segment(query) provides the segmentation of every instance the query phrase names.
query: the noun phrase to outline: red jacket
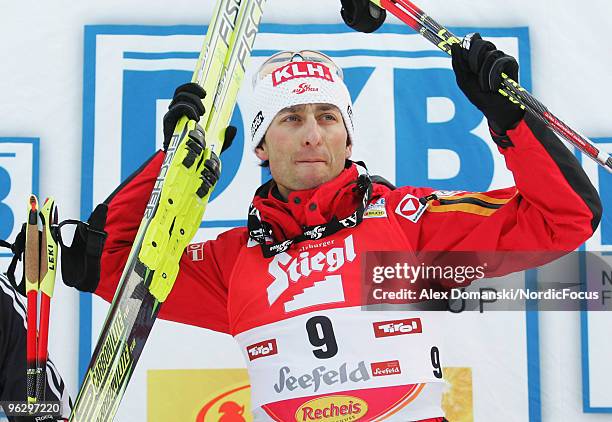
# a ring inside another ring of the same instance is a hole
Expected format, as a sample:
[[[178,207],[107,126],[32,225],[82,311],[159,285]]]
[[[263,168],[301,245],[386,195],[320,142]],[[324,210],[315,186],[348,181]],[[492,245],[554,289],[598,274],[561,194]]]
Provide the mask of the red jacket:
[[[435,335],[436,317],[405,313],[394,316],[360,311],[360,252],[372,250],[421,251],[572,251],[588,238],[599,223],[601,207],[597,193],[573,156],[537,118],[528,116],[504,137],[494,137],[515,179],[516,186],[482,193],[462,192],[439,192],[423,207],[418,200],[436,192],[430,188],[402,187],[395,189],[375,182],[368,212],[360,225],[321,239],[299,243],[273,258],[264,258],[259,247],[249,241],[246,227],[232,229],[205,243],[193,245],[183,257],[176,285],[158,314],[162,318],[235,335],[245,355],[253,388],[253,406],[258,417],[285,420],[299,413],[305,419],[334,407],[319,397],[341,392],[352,400],[345,410],[370,417],[395,414],[410,420],[439,416],[440,381],[431,358],[434,349],[441,349]],[[354,211],[361,197],[354,190],[357,171],[353,164],[333,180],[311,190],[292,192],[286,203],[274,196],[273,182],[259,189],[254,201],[264,221],[271,224],[276,241],[301,235],[302,227],[326,223],[333,217],[344,218]],[[110,302],[113,296],[164,155],[160,151],[108,199],[107,238],[101,262],[101,280],[96,293]],[[376,326],[401,320],[418,326],[419,336],[402,335],[378,338]],[[409,350],[413,353],[400,356],[396,350]]]

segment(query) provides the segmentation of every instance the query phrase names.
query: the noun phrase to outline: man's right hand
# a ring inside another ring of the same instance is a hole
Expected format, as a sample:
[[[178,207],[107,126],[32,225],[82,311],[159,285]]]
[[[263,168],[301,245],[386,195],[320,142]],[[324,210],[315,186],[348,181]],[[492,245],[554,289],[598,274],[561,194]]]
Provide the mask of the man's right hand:
[[[165,152],[168,147],[178,120],[184,115],[191,120],[199,121],[206,111],[201,101],[207,96],[205,91],[200,85],[190,82],[180,86],[176,89],[168,111],[164,116],[163,121],[164,142],[163,147]],[[234,126],[227,126],[225,133],[225,137],[221,153],[230,147],[236,134],[237,130]]]

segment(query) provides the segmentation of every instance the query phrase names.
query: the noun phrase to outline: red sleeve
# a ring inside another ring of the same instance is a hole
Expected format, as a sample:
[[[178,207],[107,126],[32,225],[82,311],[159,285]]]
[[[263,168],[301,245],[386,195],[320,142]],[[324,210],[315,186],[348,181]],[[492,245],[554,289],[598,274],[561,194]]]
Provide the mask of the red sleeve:
[[[162,306],[159,314],[160,318],[202,327],[228,333],[227,298],[227,286],[225,282],[229,277],[231,269],[231,260],[224,259],[225,256],[237,256],[244,229],[236,229],[220,235],[218,239],[190,246],[181,259],[178,277],[170,294]],[[102,255],[100,281],[95,294],[110,302],[114,295],[147,204],[149,196],[165,155],[161,151],[156,154],[117,188],[107,200],[108,210],[105,228],[108,234]]]
[[[590,237],[601,219],[601,204],[597,192],[573,155],[537,117],[527,113],[525,119],[503,137],[494,135],[494,139],[505,158],[508,169],[513,173],[516,187],[480,193],[464,192],[447,196],[440,195],[439,199],[429,201],[429,206],[416,225],[396,212],[397,207],[406,196],[411,194],[420,198],[432,193],[432,189],[401,188],[391,193],[388,202],[388,208],[408,238],[408,242],[417,250],[511,251],[572,251]]]

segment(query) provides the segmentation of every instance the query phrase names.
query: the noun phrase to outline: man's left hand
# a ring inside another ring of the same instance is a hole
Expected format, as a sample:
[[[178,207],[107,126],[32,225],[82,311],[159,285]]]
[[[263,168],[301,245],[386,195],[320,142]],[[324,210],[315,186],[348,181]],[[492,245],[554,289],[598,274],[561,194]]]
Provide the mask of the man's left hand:
[[[512,57],[496,49],[495,45],[488,41],[483,40],[479,33],[467,35],[463,43],[452,44],[452,64],[458,85],[467,97],[486,117],[492,130],[502,136],[506,131],[515,127],[522,119],[525,112],[519,105],[512,102],[498,92],[502,84],[502,71],[514,80],[518,80],[518,73],[519,67],[517,61]]]

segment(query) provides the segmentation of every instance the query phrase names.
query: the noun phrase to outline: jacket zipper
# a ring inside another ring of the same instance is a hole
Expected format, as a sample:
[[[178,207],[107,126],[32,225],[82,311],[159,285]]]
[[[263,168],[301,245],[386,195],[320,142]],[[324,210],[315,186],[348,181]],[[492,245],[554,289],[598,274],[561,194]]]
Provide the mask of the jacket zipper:
[[[493,209],[499,209],[504,204],[495,204],[484,201],[480,199],[469,197],[454,199],[448,199],[440,198],[435,194],[431,194],[424,197],[419,198],[419,202],[424,205],[431,201],[435,200],[439,201],[440,205],[448,205],[459,204],[463,203],[477,205],[484,208]]]

